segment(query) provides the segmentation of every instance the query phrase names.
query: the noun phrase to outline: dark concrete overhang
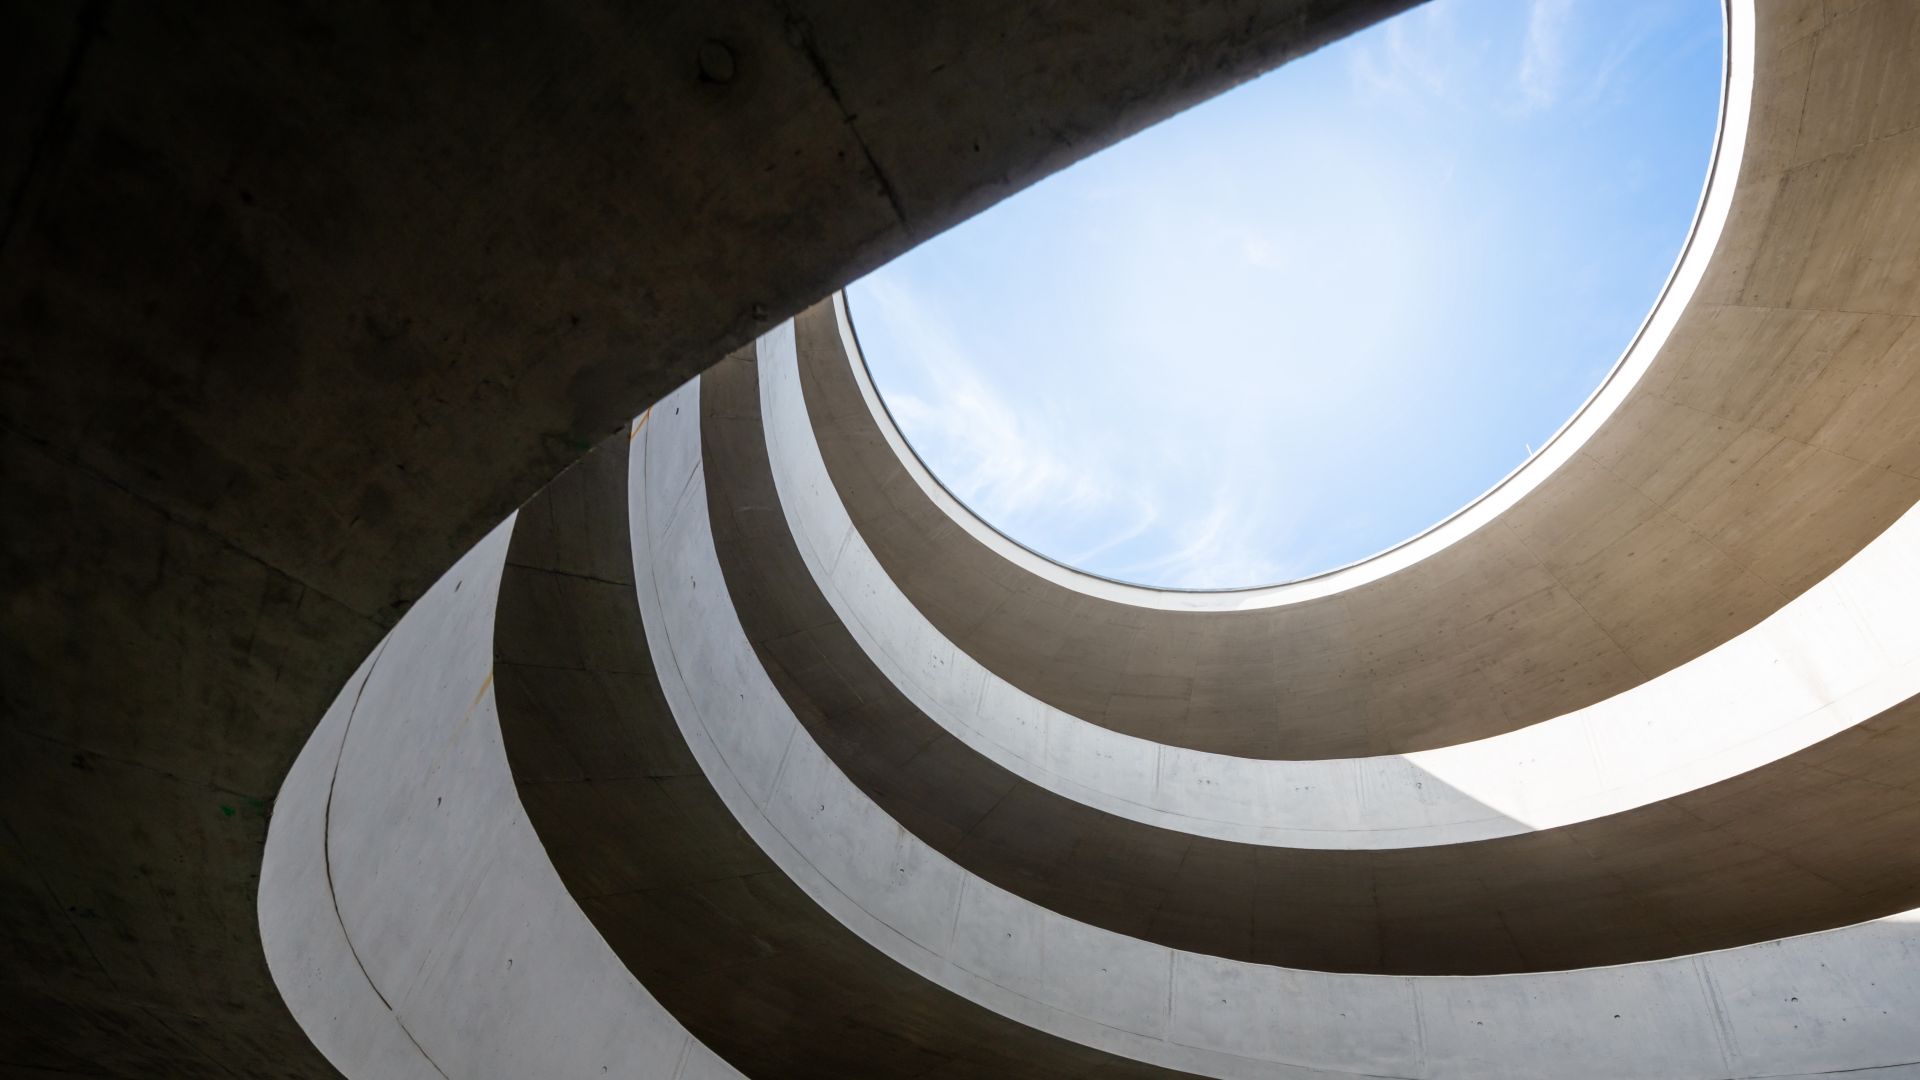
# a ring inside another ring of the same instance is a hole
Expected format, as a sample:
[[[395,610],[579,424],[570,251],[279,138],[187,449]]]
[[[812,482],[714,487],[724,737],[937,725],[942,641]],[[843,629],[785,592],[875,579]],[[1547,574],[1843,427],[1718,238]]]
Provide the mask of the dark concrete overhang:
[[[20,4],[0,15],[7,211],[0,239],[1,399],[9,528],[1,560],[6,932],[10,951],[0,1057],[11,1068],[111,1076],[331,1074],[280,1005],[256,938],[254,891],[273,793],[331,697],[408,603],[494,523],[636,411],[800,306],[1011,192],[1164,116],[1399,9],[1410,0],[1210,0],[1198,4],[988,3],[938,11],[871,3],[588,3],[446,8],[386,3],[306,8],[252,4]]]

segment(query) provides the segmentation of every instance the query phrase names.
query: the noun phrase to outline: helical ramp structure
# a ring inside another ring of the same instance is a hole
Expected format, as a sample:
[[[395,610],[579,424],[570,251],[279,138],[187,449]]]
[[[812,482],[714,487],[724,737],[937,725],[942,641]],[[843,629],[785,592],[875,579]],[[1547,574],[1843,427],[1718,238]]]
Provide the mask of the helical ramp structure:
[[[1552,442],[1477,503],[1390,553],[1310,580],[1234,592],[1168,592],[1094,578],[1027,552],[978,519],[920,465],[871,385],[844,296],[824,297],[645,409],[486,536],[411,606],[318,719],[274,806],[257,899],[272,980],[309,1039],[347,1077],[814,1077],[1615,1078],[1920,1077],[1920,139],[1920,14],[1907,3],[1731,3],[1720,139],[1692,235],[1663,295],[1607,382]]]

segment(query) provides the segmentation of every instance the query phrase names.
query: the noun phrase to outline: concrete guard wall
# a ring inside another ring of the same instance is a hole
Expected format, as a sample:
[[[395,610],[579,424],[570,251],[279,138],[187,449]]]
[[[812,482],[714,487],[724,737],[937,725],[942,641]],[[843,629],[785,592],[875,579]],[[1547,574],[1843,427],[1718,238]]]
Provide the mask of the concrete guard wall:
[[[740,1075],[689,1034],[627,971],[563,886],[520,805],[502,743],[492,683],[494,611],[513,521],[512,516],[457,562],[411,609],[335,700],[284,783],[268,836],[259,897],[260,928],[272,976],[297,1021],[330,1062],[349,1077],[388,1080],[644,1077],[713,1080]]]
[[[962,742],[1022,778],[1070,799],[1144,824],[1241,843],[1303,848],[1370,849],[1434,846],[1507,836],[1589,820],[1657,802],[1756,769],[1863,722],[1920,690],[1920,506],[1910,510],[1846,564],[1755,627],[1686,664],[1589,707],[1491,738],[1410,754],[1295,761],[1238,757],[1159,743],[1093,723],[1037,699],[969,655],[933,625],[890,578],[853,523],[826,469],[802,389],[791,322],[761,339],[759,353],[762,416],[782,512],[818,587],[868,656],[914,704]]]
[[[1920,912],[1814,935],[1668,961],[1538,975],[1416,978],[1327,974],[1266,967],[1167,949],[1067,920],[971,876],[892,822],[838,771],[785,706],[739,628],[713,551],[700,466],[697,383],[663,401],[632,445],[630,504],[639,600],[668,701],[703,770],[749,834],[821,907],[890,957],[953,992],[1038,1029],[1145,1062],[1216,1077],[1707,1077],[1920,1075]],[[427,593],[342,691],[290,775],[269,837],[260,898],[261,927],[274,977],[302,1026],[335,1065],[353,1077],[737,1076],[673,1020],[621,965],[562,886],[519,804],[501,742],[491,683],[492,627],[511,520],[475,548]]]
[[[1689,1078],[1809,1076],[1914,1066],[1920,1051],[1920,911],[1824,933],[1671,960],[1557,973],[1472,977],[1409,977],[1330,974],[1254,965],[1169,949],[1069,920],[970,875],[890,819],[832,763],[788,708],[752,650],[733,610],[712,544],[700,461],[698,384],[690,384],[657,407],[633,449],[630,509],[640,604],[665,695],[696,759],[745,830],[817,903],[883,953],[957,994],[1043,1031],[1160,1066],[1221,1078],[1262,1077]]]

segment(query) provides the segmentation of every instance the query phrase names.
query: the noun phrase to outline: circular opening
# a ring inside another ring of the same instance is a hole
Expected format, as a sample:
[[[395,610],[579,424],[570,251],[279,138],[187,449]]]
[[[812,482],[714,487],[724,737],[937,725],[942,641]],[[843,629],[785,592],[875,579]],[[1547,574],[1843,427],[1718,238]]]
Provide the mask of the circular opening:
[[[1148,130],[1014,197],[850,286],[849,299],[874,384],[901,432],[934,477],[985,522],[1035,553],[1095,575],[1160,588],[1235,589],[1307,577],[1369,557],[1421,533],[1496,485],[1553,437],[1614,368],[1664,286],[1690,231],[1713,150],[1722,84],[1722,10],[1713,0],[1505,4],[1436,0]]]

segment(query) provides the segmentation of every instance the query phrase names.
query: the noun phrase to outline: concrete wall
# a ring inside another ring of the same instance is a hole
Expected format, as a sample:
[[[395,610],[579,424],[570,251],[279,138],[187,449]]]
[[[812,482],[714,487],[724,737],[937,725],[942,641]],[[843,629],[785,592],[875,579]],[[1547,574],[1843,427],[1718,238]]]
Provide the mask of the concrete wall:
[[[816,950],[767,968],[776,995],[674,992],[675,1013],[635,978],[650,947],[700,959],[672,920],[636,918],[617,943],[550,854],[570,840],[534,825],[500,723],[492,622],[508,540],[497,517],[625,412],[886,253],[1152,117],[1364,19],[1368,5],[1098,6],[911,17],[886,6],[475,11],[469,24],[388,5],[297,18],[280,9],[128,7],[8,13],[33,55],[4,68],[36,109],[6,167],[16,195],[4,233],[9,342],[28,362],[5,366],[6,475],[30,529],[7,536],[5,820],[10,957],[1,1063],[26,1075],[325,1074],[317,1049],[354,1076],[734,1075],[689,1029],[771,1031],[798,1016],[838,1015],[812,1042],[892,1046],[891,1057],[780,1059],[800,1043],[733,1048],[767,1073],[1060,1076],[1794,1076],[1919,1074],[1913,913],[1818,934],[1615,968],[1469,978],[1336,974],[1224,959],[1092,925],[981,877],[893,817],[816,741],[746,634],[713,541],[693,387],[660,404],[630,446],[634,594],[666,702],[697,769],[675,777],[688,800],[714,802],[763,861],[720,867],[701,917],[751,943],[803,925]],[[1547,567],[1637,648],[1552,670],[1576,698],[1681,662],[1783,607],[1912,506],[1916,216],[1920,102],[1904,60],[1920,42],[1920,19],[1908,4],[1783,0],[1758,6],[1753,129],[1723,247],[1670,340],[1700,366],[1662,372],[1563,468],[1597,494],[1540,508],[1521,538],[1584,554]],[[1644,544],[1701,573],[1714,603],[1635,609],[1597,567]],[[554,793],[616,874],[642,874],[659,847],[630,841],[589,776]],[[1771,766],[1739,774],[1748,799],[1806,803],[1876,785],[1866,774],[1773,788]],[[1883,834],[1845,828],[1853,808],[1781,839],[1858,848]],[[1407,729],[1435,744],[1487,687],[1452,684],[1436,723]],[[1610,472],[1659,477],[1661,459],[1699,467],[1677,488],[1609,484]],[[1912,887],[1904,829],[1886,842],[1887,895]],[[904,1010],[808,1012],[813,998],[865,1004],[903,987]],[[976,1051],[932,1060],[917,1039],[946,1023],[941,1037]],[[269,830],[263,798],[307,735]],[[1886,788],[1913,782],[1905,749],[1884,755]],[[1750,883],[1739,867],[1713,867],[1736,904]],[[1411,603],[1407,625],[1432,629],[1446,613]],[[1697,377],[1766,369],[1779,381]],[[1893,747],[1911,724],[1872,732]]]
[[[1032,696],[975,659],[938,630],[887,575],[847,513],[821,456],[801,388],[798,356],[783,335],[764,339],[758,366],[767,443],[785,518],[816,582],[867,654],[929,717],[995,763],[1053,792],[1144,824],[1238,842],[1297,848],[1391,848],[1452,844],[1555,827],[1647,805],[1758,768],[1870,718],[1920,691],[1920,513],[1911,510],[1840,568],[1746,632],[1679,667],[1583,709],[1491,738],[1403,755],[1297,761],[1242,758],[1167,745],[1095,725]]]
[[[343,690],[289,774],[268,839],[260,897],[262,943],[284,1000],[315,1045],[345,1074],[355,1077],[737,1077],[663,1010],[619,961],[560,882],[520,805],[501,740],[493,675],[493,615],[513,521],[510,517],[427,591]]]
[[[744,632],[783,699],[835,764],[888,814],[966,870],[1059,914],[1160,945],[1251,962],[1328,970],[1419,975],[1534,971],[1641,961],[1825,929],[1903,910],[1920,900],[1911,884],[1916,863],[1899,837],[1920,825],[1920,791],[1909,780],[1920,742],[1904,735],[1920,703],[1907,701],[1819,743],[1724,780],[1621,813],[1480,842],[1420,848],[1332,849],[1249,845],[1145,825],[1090,808],[1003,769],[929,718],[868,656],[819,588],[787,526],[763,431],[759,363],[735,357],[703,376],[701,391],[703,471],[719,563]],[[1725,719],[1710,715],[1696,723],[1711,729]],[[1435,791],[1465,803],[1469,793]],[[1441,785],[1430,775],[1415,791]]]
[[[1700,656],[1750,629],[1846,561],[1920,499],[1916,476],[1920,286],[1909,198],[1920,178],[1908,140],[1920,113],[1914,81],[1894,54],[1910,48],[1916,31],[1907,5],[1758,4],[1750,43],[1742,40],[1745,5],[1733,6],[1731,121],[1750,103],[1745,143],[1724,142],[1706,209],[1676,279],[1622,368],[1561,438],[1496,491],[1427,536],[1376,560],[1296,585],[1206,595],[1124,587],[1064,570],[1006,543],[938,487],[913,458],[853,366],[807,359],[843,348],[829,318],[803,314],[800,331],[806,391],[830,474],[880,566],[946,638],[1027,694],[1092,723],[1168,745],[1234,756],[1279,759],[1343,758],[1430,750],[1504,733],[1597,703]],[[1715,208],[1729,195],[1715,242]]]
[[[1672,961],[1546,975],[1481,978],[1387,978],[1295,971],[1170,950],[1064,919],[966,873],[893,822],[839,772],[785,706],[743,636],[711,546],[700,462],[697,384],[656,406],[631,441],[631,522],[638,598],[667,698],[708,781],[784,874],[880,953],[962,998],[1051,1034],[1124,1057],[1209,1076],[1749,1076],[1903,1069],[1920,1055],[1911,1027],[1920,919],[1910,914],[1854,928]],[[636,983],[561,884],[521,806],[500,740],[491,669],[492,618],[511,520],[429,592],[342,692],[293,772],[263,870],[262,920],[269,956],[291,1006],[323,1050],[350,1075],[595,1075],[602,1066],[660,1075],[731,1075]],[[779,331],[761,345],[769,359],[792,345]]]
[[[1472,978],[1342,976],[1237,963],[1160,947],[1065,919],[967,873],[888,818],[819,749],[773,687],[741,631],[712,551],[699,464],[695,387],[655,409],[635,461],[646,480],[632,507],[641,606],[668,700],[707,776],[756,842],[817,902],[894,960],[955,992],[1048,1032],[1170,1067],[1215,1076],[1366,1074],[1413,1076],[1763,1076],[1794,1069],[1813,1074],[1910,1064],[1920,1059],[1920,1042],[1907,1020],[1920,1000],[1920,983],[1912,979],[1916,924],[1911,914],[1839,931],[1676,960],[1551,974]]]
[[[332,1075],[278,999],[255,926],[257,874],[276,790],[328,703],[395,621],[452,562],[563,467],[670,389],[787,315],[927,236],[1142,126],[1404,6],[1406,0],[1207,0],[1183,5],[995,2],[929,11],[873,0],[439,5],[400,0],[315,5],[77,0],[4,5],[0,30],[0,174],[8,194],[0,237],[0,473],[8,528],[0,539],[0,912],[7,960],[0,978],[0,1063],[81,1076]]]

